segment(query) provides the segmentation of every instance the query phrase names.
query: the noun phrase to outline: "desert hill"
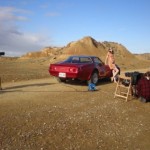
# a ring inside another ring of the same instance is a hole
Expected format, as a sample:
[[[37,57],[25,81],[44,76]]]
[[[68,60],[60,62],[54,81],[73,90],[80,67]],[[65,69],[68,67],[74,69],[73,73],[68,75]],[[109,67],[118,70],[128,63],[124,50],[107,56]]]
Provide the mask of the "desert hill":
[[[144,66],[147,66],[147,62],[148,63],[146,59],[142,59],[142,61],[140,58],[133,54],[128,50],[121,44],[113,42],[106,42],[108,41],[100,42],[96,41],[96,40],[89,36],[88,36],[76,41],[70,42],[67,46],[59,48],[55,47],[56,48],[49,47],[45,48],[38,52],[34,52],[28,53],[20,58],[36,58],[49,57],[49,59],[51,63],[62,60],[66,59],[68,56],[73,55],[95,55],[99,57],[104,61],[105,61],[106,54],[109,48],[112,47],[115,53],[116,62],[120,67],[124,69],[128,68],[132,69],[141,68]]]
[[[48,70],[50,64],[59,61],[61,61],[67,58],[68,56],[73,55],[95,55],[102,59],[104,62],[105,60],[106,54],[109,48],[112,47],[115,53],[116,62],[119,67],[120,67],[122,71],[131,70],[135,70],[135,71],[142,68],[149,68],[150,59],[142,59],[138,56],[133,54],[129,51],[122,45],[118,43],[104,41],[106,42],[99,42],[94,39],[91,37],[87,36],[77,41],[74,41],[69,43],[64,47],[47,47],[39,51],[35,52],[31,52],[24,55],[22,57],[16,58],[0,57],[0,75],[2,78],[2,82],[9,81],[14,81],[36,79],[41,78],[50,77]]]
[[[87,36],[77,41],[70,42],[67,46],[59,48],[57,47],[47,47],[41,50],[42,51],[35,52],[31,52],[24,55],[20,58],[32,58],[47,57],[56,56],[59,58],[63,58],[67,57],[71,55],[95,55],[99,57],[104,60],[108,49],[111,47],[113,48],[116,53],[116,55],[120,55],[121,57],[128,56],[126,57],[133,56],[125,47],[120,44],[113,42],[99,42],[94,39],[91,37]]]

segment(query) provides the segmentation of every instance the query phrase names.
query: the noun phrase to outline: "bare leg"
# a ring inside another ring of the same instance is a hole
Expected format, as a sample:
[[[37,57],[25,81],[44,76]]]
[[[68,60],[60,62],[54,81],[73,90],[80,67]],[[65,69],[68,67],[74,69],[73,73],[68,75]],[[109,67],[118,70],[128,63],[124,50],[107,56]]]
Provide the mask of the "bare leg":
[[[116,82],[117,82],[115,76],[116,78],[116,76],[119,72],[119,70],[116,66],[113,70],[113,81]]]

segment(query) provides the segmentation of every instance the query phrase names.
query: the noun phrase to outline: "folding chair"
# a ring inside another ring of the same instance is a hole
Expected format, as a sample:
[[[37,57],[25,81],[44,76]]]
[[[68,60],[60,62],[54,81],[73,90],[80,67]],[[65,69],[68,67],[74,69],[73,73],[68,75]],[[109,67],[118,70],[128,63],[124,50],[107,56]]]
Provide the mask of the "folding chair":
[[[131,81],[131,77],[127,77],[123,75],[122,76],[120,75],[118,79],[118,80],[114,96],[114,98],[117,97],[125,98],[126,102],[128,101],[129,95],[132,95],[132,88]]]

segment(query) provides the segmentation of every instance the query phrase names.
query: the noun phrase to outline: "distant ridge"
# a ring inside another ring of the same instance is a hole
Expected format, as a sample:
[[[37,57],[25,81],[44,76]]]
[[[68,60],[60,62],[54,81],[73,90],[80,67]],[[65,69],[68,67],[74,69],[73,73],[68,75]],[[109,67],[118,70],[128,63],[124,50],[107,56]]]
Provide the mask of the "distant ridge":
[[[142,54],[134,54],[137,58],[145,60],[150,60],[150,53],[146,53]]]
[[[113,48],[113,49],[115,53],[116,62],[120,67],[125,68],[131,66],[129,67],[134,68],[142,66],[147,63],[146,60],[142,59],[142,61],[138,61],[141,60],[141,59],[126,49],[126,47],[121,44],[114,42],[106,42],[108,41],[100,42],[96,41],[96,40],[89,36],[86,36],[79,40],[68,43],[66,46],[62,47],[47,47],[41,50],[40,51],[27,53],[27,54],[21,57],[21,59],[26,58],[34,58],[49,57],[51,63],[54,62],[66,59],[68,56],[73,55],[93,55],[97,56],[103,60],[104,62],[105,60],[106,54],[108,50],[110,47]]]

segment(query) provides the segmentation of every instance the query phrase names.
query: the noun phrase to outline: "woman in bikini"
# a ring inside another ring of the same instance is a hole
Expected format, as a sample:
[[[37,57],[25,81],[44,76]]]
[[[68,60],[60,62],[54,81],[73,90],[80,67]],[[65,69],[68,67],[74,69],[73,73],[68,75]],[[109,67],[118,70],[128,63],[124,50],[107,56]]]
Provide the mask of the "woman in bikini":
[[[108,50],[107,56],[106,54],[105,64],[108,65],[109,65],[109,66],[112,71],[113,77],[112,76],[112,81],[117,82],[115,76],[116,78],[116,76],[119,72],[119,70],[116,65],[115,63],[114,52],[111,48]]]

